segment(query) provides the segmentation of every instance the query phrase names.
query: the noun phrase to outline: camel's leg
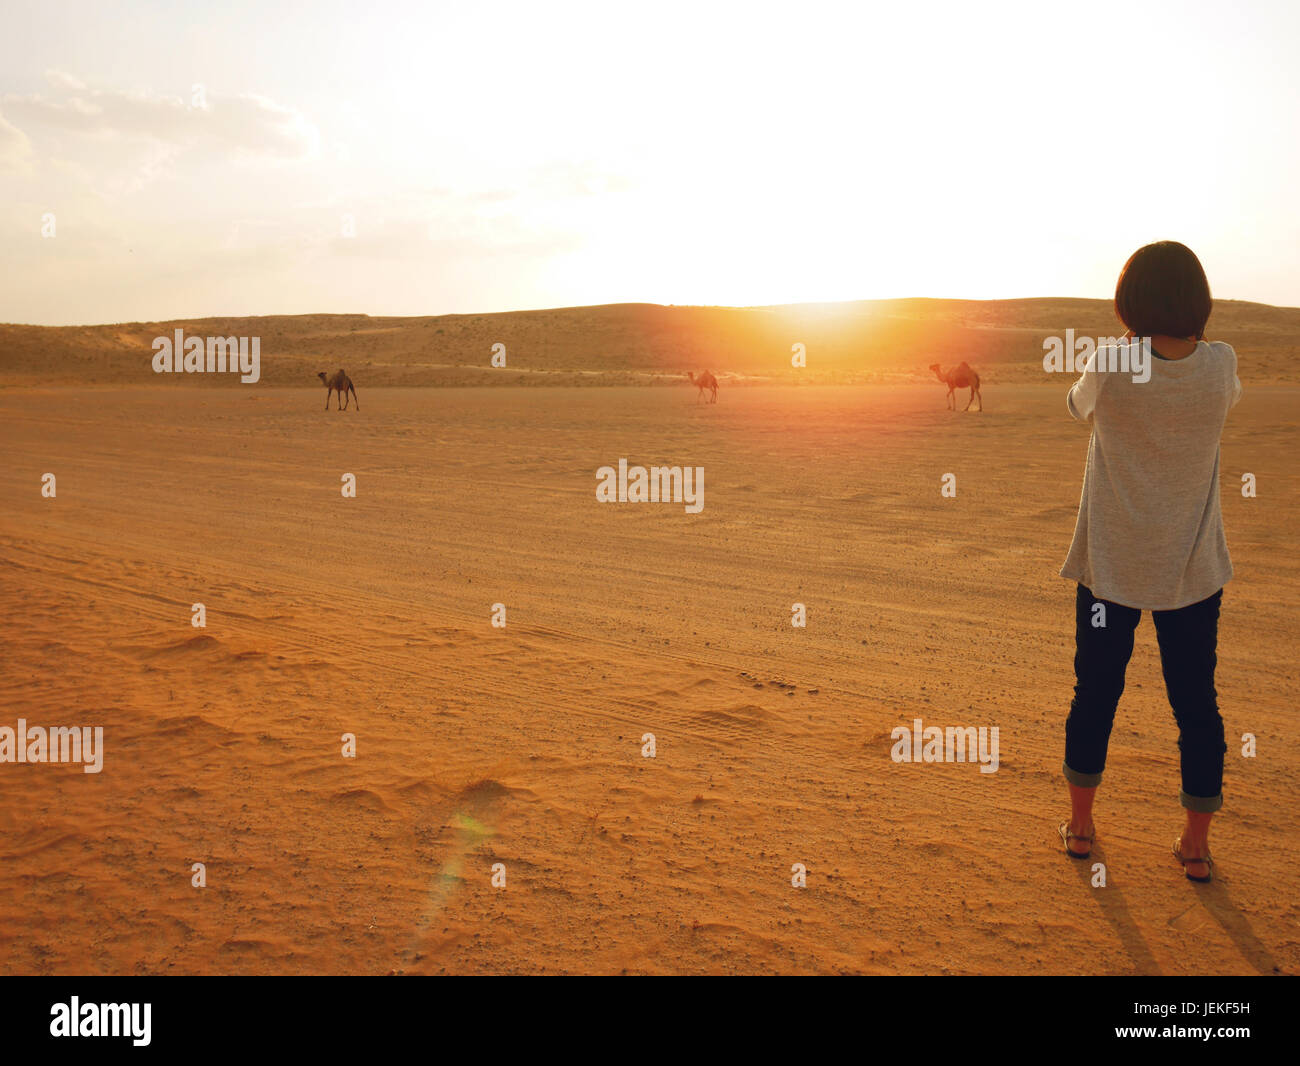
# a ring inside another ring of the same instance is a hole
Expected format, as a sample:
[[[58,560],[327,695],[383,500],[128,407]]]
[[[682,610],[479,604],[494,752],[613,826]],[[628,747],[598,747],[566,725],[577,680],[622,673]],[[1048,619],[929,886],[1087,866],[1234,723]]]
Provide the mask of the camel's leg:
[[[344,401],[344,405],[342,409],[346,410],[350,401],[350,395],[349,397],[348,392],[345,388],[344,390],[340,390],[340,394]]]
[[[982,411],[982,394],[979,392],[978,387],[975,390],[975,395],[978,400],[977,411]]]
[[[328,410],[328,406],[330,397],[332,390],[327,386],[327,397],[325,406],[325,410],[329,411]]]
[[[974,400],[975,392],[974,388],[972,386],[970,397],[966,406],[962,411],[968,411],[970,407]]]
[[[358,412],[359,410],[359,401],[357,398],[354,388],[350,388],[351,395],[352,399],[355,403],[355,407]]]

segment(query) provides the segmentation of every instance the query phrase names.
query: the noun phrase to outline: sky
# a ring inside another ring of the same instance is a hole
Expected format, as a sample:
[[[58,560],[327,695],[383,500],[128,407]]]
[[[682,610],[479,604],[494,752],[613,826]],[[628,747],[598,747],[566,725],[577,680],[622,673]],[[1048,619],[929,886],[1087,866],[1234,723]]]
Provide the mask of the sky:
[[[984,299],[1047,296],[1109,297],[1127,255],[1149,240],[1180,239],[1200,255],[1216,297],[1300,307],[1300,6],[1290,0],[934,3],[472,3],[128,0],[120,3],[0,0],[0,321],[56,325],[309,312],[426,315],[624,302],[744,305],[917,296]]]

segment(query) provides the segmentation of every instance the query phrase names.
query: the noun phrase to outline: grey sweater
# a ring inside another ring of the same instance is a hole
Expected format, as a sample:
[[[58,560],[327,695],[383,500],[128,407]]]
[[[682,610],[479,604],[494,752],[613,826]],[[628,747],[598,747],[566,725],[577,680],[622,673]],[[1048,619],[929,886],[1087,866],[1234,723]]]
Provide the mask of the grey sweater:
[[[1106,367],[1131,366],[1116,348],[1098,348],[1067,395],[1067,407],[1075,419],[1093,424],[1075,533],[1061,576],[1084,584],[1099,598],[1139,609],[1170,610],[1196,603],[1216,593],[1232,576],[1219,502],[1220,436],[1228,411],[1242,396],[1234,349],[1226,343],[1202,341],[1190,355],[1180,360],[1149,359],[1150,378],[1135,382],[1133,373]]]

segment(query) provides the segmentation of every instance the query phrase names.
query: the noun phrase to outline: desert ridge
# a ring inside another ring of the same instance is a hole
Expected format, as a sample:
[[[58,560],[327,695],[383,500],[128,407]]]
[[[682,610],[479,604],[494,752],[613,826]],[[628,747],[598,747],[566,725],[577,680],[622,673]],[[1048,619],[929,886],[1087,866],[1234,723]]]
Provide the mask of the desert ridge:
[[[705,402],[733,388],[756,384],[904,384],[935,380],[932,365],[946,372],[965,363],[989,383],[1042,383],[1053,379],[1046,366],[1063,338],[1105,338],[1118,332],[1113,304],[1106,300],[1040,298],[992,301],[909,299],[737,308],[622,304],[495,313],[408,317],[326,314],[231,317],[77,326],[0,325],[0,387],[129,384],[174,387],[250,387],[245,377],[261,386],[315,387],[318,374],[343,368],[359,388],[468,385],[578,387],[666,385],[686,389]],[[1220,299],[1211,317],[1208,336],[1234,345],[1256,383],[1300,383],[1300,369],[1293,360],[1294,338],[1300,334],[1300,309]],[[224,353],[227,367],[234,365],[234,340],[240,342],[239,374],[211,371]],[[204,373],[194,373],[202,340]],[[155,371],[154,356],[172,372]]]

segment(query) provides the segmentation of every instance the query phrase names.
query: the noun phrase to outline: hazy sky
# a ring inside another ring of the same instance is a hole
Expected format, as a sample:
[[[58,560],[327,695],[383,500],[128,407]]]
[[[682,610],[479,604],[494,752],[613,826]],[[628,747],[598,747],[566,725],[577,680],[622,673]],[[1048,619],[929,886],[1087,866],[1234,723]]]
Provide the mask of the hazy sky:
[[[1127,254],[1152,239],[1181,239],[1200,254],[1216,296],[1300,306],[1300,3],[1278,2],[880,3],[436,3],[135,0],[123,3],[0,0],[0,320],[55,324],[318,311],[413,315],[632,301],[737,305],[918,295],[983,298],[1041,295],[1108,297]]]

